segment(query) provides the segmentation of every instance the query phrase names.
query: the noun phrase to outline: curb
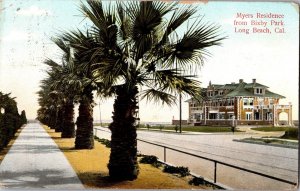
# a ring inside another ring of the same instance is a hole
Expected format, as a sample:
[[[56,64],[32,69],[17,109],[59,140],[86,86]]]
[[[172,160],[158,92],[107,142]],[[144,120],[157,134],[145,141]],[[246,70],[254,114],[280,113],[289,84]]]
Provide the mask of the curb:
[[[280,147],[285,148],[298,149],[298,144],[294,146],[295,145],[286,145],[280,144],[266,143],[258,142],[247,140],[245,140],[233,139],[233,141],[245,143],[255,144],[269,146]]]

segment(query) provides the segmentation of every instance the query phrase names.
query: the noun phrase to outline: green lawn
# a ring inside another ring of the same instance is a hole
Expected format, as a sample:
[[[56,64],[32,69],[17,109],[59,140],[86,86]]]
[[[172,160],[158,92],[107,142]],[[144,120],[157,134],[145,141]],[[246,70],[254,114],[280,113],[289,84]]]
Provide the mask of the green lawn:
[[[267,138],[254,138],[250,137],[252,138],[245,138],[237,141],[241,142],[256,143],[268,144],[272,144],[273,146],[278,145],[283,145],[295,148],[298,148],[298,143],[296,142],[292,142],[284,140],[279,140],[275,138],[274,139],[270,138],[266,139]]]
[[[285,131],[285,134],[281,137],[279,138],[286,139],[298,140],[298,128],[292,127],[261,127],[259,128],[251,128],[252,130],[263,131],[267,132],[268,131]]]
[[[182,126],[182,131],[200,132],[232,132],[231,127],[223,127],[205,126]],[[177,126],[171,125],[173,126],[151,126],[150,125],[149,130],[153,129],[170,130],[176,131],[175,128]],[[148,128],[144,125],[140,125],[140,128]],[[242,131],[235,130],[235,132],[240,132]],[[178,128],[178,133],[179,131],[179,126]]]
[[[109,125],[111,123],[95,123],[92,125],[96,126],[100,126],[105,127]]]
[[[253,130],[260,131],[264,131],[266,132],[271,131],[286,131],[290,129],[296,129],[298,128],[286,127],[260,127],[256,128],[250,128]]]

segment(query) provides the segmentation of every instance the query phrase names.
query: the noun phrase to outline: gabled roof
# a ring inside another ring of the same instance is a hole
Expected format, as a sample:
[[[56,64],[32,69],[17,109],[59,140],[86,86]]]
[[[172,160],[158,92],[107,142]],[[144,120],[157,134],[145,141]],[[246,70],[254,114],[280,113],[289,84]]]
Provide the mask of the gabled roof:
[[[223,85],[220,89],[224,89],[231,90],[235,89],[239,84],[227,84]]]
[[[266,86],[258,83],[249,83],[245,85],[245,88],[270,88]]]
[[[253,96],[254,92],[253,94],[253,91],[248,91],[251,89],[245,89],[245,86],[248,85],[244,82],[243,82],[239,84],[238,85],[234,90],[233,90],[227,94],[222,97],[228,98],[226,97],[230,97],[245,96]]]
[[[212,86],[216,89],[218,89],[222,87],[224,85],[217,84],[213,84],[210,86]]]
[[[281,98],[285,98],[284,96],[274,93],[268,90],[268,86],[266,86],[256,82],[255,78],[252,83],[247,83],[242,81],[241,79],[239,83],[223,84],[225,85],[216,84],[212,84],[210,85],[214,87],[215,91],[222,90],[228,90],[224,92],[230,91],[226,94],[220,95],[218,94],[212,97],[207,97],[206,94],[207,88],[202,88],[201,91],[201,95],[203,99],[218,99],[222,98],[241,97],[264,97]],[[265,89],[263,94],[255,94],[254,91],[255,88],[261,88]],[[192,99],[187,100],[187,102],[193,101],[192,100]]]
[[[268,90],[266,90],[265,93],[264,97],[269,97],[280,98],[284,98],[286,97],[272,92]]]

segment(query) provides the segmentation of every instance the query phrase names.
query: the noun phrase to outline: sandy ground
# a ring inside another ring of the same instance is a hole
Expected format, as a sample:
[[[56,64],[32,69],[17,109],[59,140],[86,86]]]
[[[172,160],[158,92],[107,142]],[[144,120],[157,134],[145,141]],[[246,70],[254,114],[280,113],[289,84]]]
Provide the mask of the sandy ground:
[[[96,188],[113,189],[117,188],[124,189],[211,189],[210,187],[200,186],[196,187],[188,184],[188,178],[181,178],[170,174],[164,173],[159,169],[147,164],[140,164],[140,173],[138,179],[131,181],[126,181],[118,182],[110,180],[108,176],[108,171],[107,166],[109,159],[110,150],[103,145],[96,141],[95,142],[95,148],[91,150],[74,150],[74,143],[75,139],[60,139],[60,133],[56,133],[48,128],[46,128],[47,131],[59,147],[63,152],[70,163],[73,167],[82,182],[86,188]]]

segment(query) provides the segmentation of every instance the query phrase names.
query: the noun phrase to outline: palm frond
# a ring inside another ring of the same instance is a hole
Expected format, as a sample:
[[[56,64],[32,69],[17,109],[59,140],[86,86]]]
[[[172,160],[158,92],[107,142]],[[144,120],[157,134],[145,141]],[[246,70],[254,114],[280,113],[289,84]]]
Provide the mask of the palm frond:
[[[177,28],[187,21],[188,21],[189,18],[196,13],[196,7],[193,7],[190,5],[186,6],[183,6],[176,8],[176,11],[174,11],[170,20],[166,28],[162,39],[160,43],[160,45],[165,44],[167,41],[169,36],[172,32],[176,31]]]
[[[177,63],[181,67],[184,69],[189,69],[190,66],[201,66],[203,63],[203,58],[209,54],[206,48],[213,46],[220,45],[222,40],[226,39],[226,37],[220,37],[219,30],[220,32],[220,26],[214,24],[202,23],[201,20],[195,24],[189,30],[183,35],[184,36],[172,45],[174,46],[173,53],[169,57],[167,61],[168,68],[169,67]]]
[[[151,88],[153,89],[148,89],[141,92],[141,99],[147,99],[147,101],[152,101],[156,103],[161,102],[163,103],[161,104],[166,104],[170,106],[176,103],[176,97],[173,95],[169,94],[164,91],[162,91],[155,89]]]

